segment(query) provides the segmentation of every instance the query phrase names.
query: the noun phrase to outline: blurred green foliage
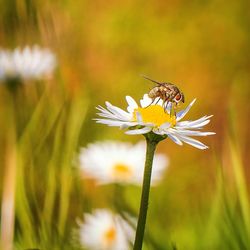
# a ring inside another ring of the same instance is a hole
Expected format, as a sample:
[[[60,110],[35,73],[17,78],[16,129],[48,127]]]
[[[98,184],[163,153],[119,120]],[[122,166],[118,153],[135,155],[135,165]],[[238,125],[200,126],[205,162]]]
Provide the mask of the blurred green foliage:
[[[145,249],[160,249],[196,250],[241,250],[250,248],[249,207],[248,186],[250,175],[247,165],[249,153],[248,147],[250,107],[248,103],[250,92],[250,58],[248,53],[250,38],[250,2],[246,0],[234,1],[216,0],[206,1],[164,0],[154,1],[62,1],[0,0],[0,46],[6,48],[36,44],[52,48],[58,57],[58,67],[53,79],[48,82],[26,83],[14,97],[14,111],[18,118],[15,122],[17,137],[14,147],[17,154],[18,169],[17,180],[15,241],[16,249],[34,248],[49,249],[79,249],[72,243],[71,230],[76,227],[75,218],[96,207],[112,207],[113,187],[96,187],[81,180],[77,169],[73,167],[72,160],[80,147],[97,140],[114,139],[134,142],[142,138],[138,136],[131,137],[116,129],[94,123],[95,107],[107,100],[114,104],[126,108],[125,95],[131,95],[138,100],[153,86],[139,75],[145,74],[157,80],[175,82],[185,93],[187,103],[196,97],[198,101],[190,113],[190,119],[206,114],[215,115],[206,129],[218,133],[203,140],[211,148],[204,152],[186,145],[181,147],[166,139],[157,149],[170,157],[171,164],[162,184],[152,189],[148,219],[147,236]],[[6,162],[11,127],[10,94],[2,83],[0,89],[0,162]],[[125,187],[124,198],[132,211],[137,214],[139,204],[140,188]],[[4,174],[4,164],[0,164],[0,171]]]

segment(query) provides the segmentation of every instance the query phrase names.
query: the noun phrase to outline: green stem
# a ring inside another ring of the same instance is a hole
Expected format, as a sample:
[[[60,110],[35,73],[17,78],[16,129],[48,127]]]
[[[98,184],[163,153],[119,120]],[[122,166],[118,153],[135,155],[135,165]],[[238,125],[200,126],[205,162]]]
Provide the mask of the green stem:
[[[135,240],[133,250],[141,250],[142,248],[143,241],[146,222],[147,213],[148,207],[148,203],[150,188],[152,166],[154,154],[158,141],[152,139],[146,136],[147,146],[146,159],[145,163],[144,174],[143,182],[141,199],[139,216],[137,226]]]

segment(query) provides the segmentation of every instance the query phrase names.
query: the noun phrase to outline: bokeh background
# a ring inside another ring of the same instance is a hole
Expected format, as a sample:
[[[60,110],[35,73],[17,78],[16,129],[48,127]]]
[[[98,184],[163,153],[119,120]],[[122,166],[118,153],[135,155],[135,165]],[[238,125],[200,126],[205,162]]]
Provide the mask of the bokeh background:
[[[164,0],[154,1],[97,1],[0,0],[0,47],[9,49],[36,44],[50,48],[58,57],[58,66],[52,79],[25,84],[15,98],[19,116],[16,121],[11,120],[9,113],[10,100],[4,83],[0,87],[0,153],[1,162],[0,187],[2,191],[4,171],[10,160],[15,159],[18,165],[14,245],[18,249],[32,248],[51,249],[79,249],[72,241],[71,232],[76,225],[76,218],[96,207],[109,207],[114,190],[113,186],[101,187],[82,181],[71,161],[80,148],[98,140],[117,140],[135,142],[142,140],[143,136],[128,136],[118,129],[97,124],[93,121],[97,105],[103,105],[106,100],[119,107],[126,108],[125,95],[132,95],[137,101],[153,86],[139,75],[144,74],[156,80],[172,82],[178,85],[185,94],[186,105],[197,97],[197,101],[188,115],[188,119],[194,119],[206,114],[214,114],[205,131],[215,131],[216,135],[201,139],[210,149],[202,151],[187,145],[181,147],[168,140],[162,141],[156,151],[169,155],[170,165],[161,184],[151,189],[147,231],[152,241],[145,249],[211,250],[222,249],[250,249],[250,217],[248,187],[250,172],[248,168],[249,146],[249,131],[250,59],[249,52],[250,2],[246,0],[234,1],[216,0],[206,1]],[[138,211],[141,188],[128,186],[126,190],[126,199],[134,211]]]

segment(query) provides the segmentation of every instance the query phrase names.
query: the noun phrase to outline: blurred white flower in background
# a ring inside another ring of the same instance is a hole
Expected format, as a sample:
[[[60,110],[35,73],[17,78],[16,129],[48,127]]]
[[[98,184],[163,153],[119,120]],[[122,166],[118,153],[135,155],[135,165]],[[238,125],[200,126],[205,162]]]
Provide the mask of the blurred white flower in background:
[[[140,142],[134,145],[134,144],[115,141],[108,141],[104,142],[98,142],[87,145],[87,147],[80,150],[79,159],[80,167],[83,172],[83,178],[92,178],[96,180],[98,184],[119,183],[142,185],[144,169],[146,147],[145,142]],[[157,184],[164,176],[164,172],[168,166],[169,162],[167,156],[160,154],[156,154],[153,161],[151,185]]]
[[[90,250],[129,250],[131,242],[134,240],[135,232],[134,230],[120,215],[111,213],[109,210],[101,209],[97,209],[91,214],[85,214],[84,218],[84,222],[78,222],[79,226],[79,232],[80,242],[84,248],[85,247]]]
[[[216,134],[213,132],[204,132],[200,131],[203,127],[209,123],[212,116],[204,116],[196,120],[190,121],[181,121],[182,119],[188,112],[195,102],[196,98],[183,110],[182,110],[175,115],[170,115],[170,106],[167,107],[167,111],[163,106],[163,101],[156,100],[152,104],[152,99],[146,94],[144,94],[143,99],[140,100],[140,107],[132,97],[126,95],[126,100],[128,104],[127,111],[125,111],[116,106],[106,101],[106,109],[99,105],[97,108],[100,112],[98,114],[101,118],[95,119],[97,123],[101,123],[110,126],[116,126],[122,129],[129,129],[124,133],[129,134],[145,134],[152,132],[158,135],[169,137],[172,140],[179,145],[183,145],[183,142],[191,145],[199,149],[207,149],[208,147],[199,141],[191,137],[194,136],[206,136]]]
[[[17,48],[12,51],[8,50],[0,50],[0,80],[23,79],[21,80],[36,79],[41,79],[42,77],[46,77],[50,76],[54,69],[56,65],[56,58],[54,54],[50,50],[46,48],[41,48],[38,46],[29,47],[27,46],[23,49]]]

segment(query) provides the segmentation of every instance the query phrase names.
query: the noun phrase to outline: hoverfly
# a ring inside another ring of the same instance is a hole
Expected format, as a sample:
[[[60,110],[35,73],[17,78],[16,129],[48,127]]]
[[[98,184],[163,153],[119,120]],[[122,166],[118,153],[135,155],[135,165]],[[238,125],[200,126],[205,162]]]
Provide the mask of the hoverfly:
[[[171,103],[171,111],[172,109],[172,104],[174,104],[174,109],[176,108],[177,104],[181,102],[184,103],[185,100],[184,95],[179,89],[178,87],[171,83],[163,82],[158,82],[149,78],[145,76],[143,76],[144,78],[153,82],[157,84],[158,85],[154,87],[149,91],[148,95],[152,100],[151,104],[149,106],[158,98],[157,103],[161,100],[163,101],[163,107],[165,111],[166,111],[168,104]]]

